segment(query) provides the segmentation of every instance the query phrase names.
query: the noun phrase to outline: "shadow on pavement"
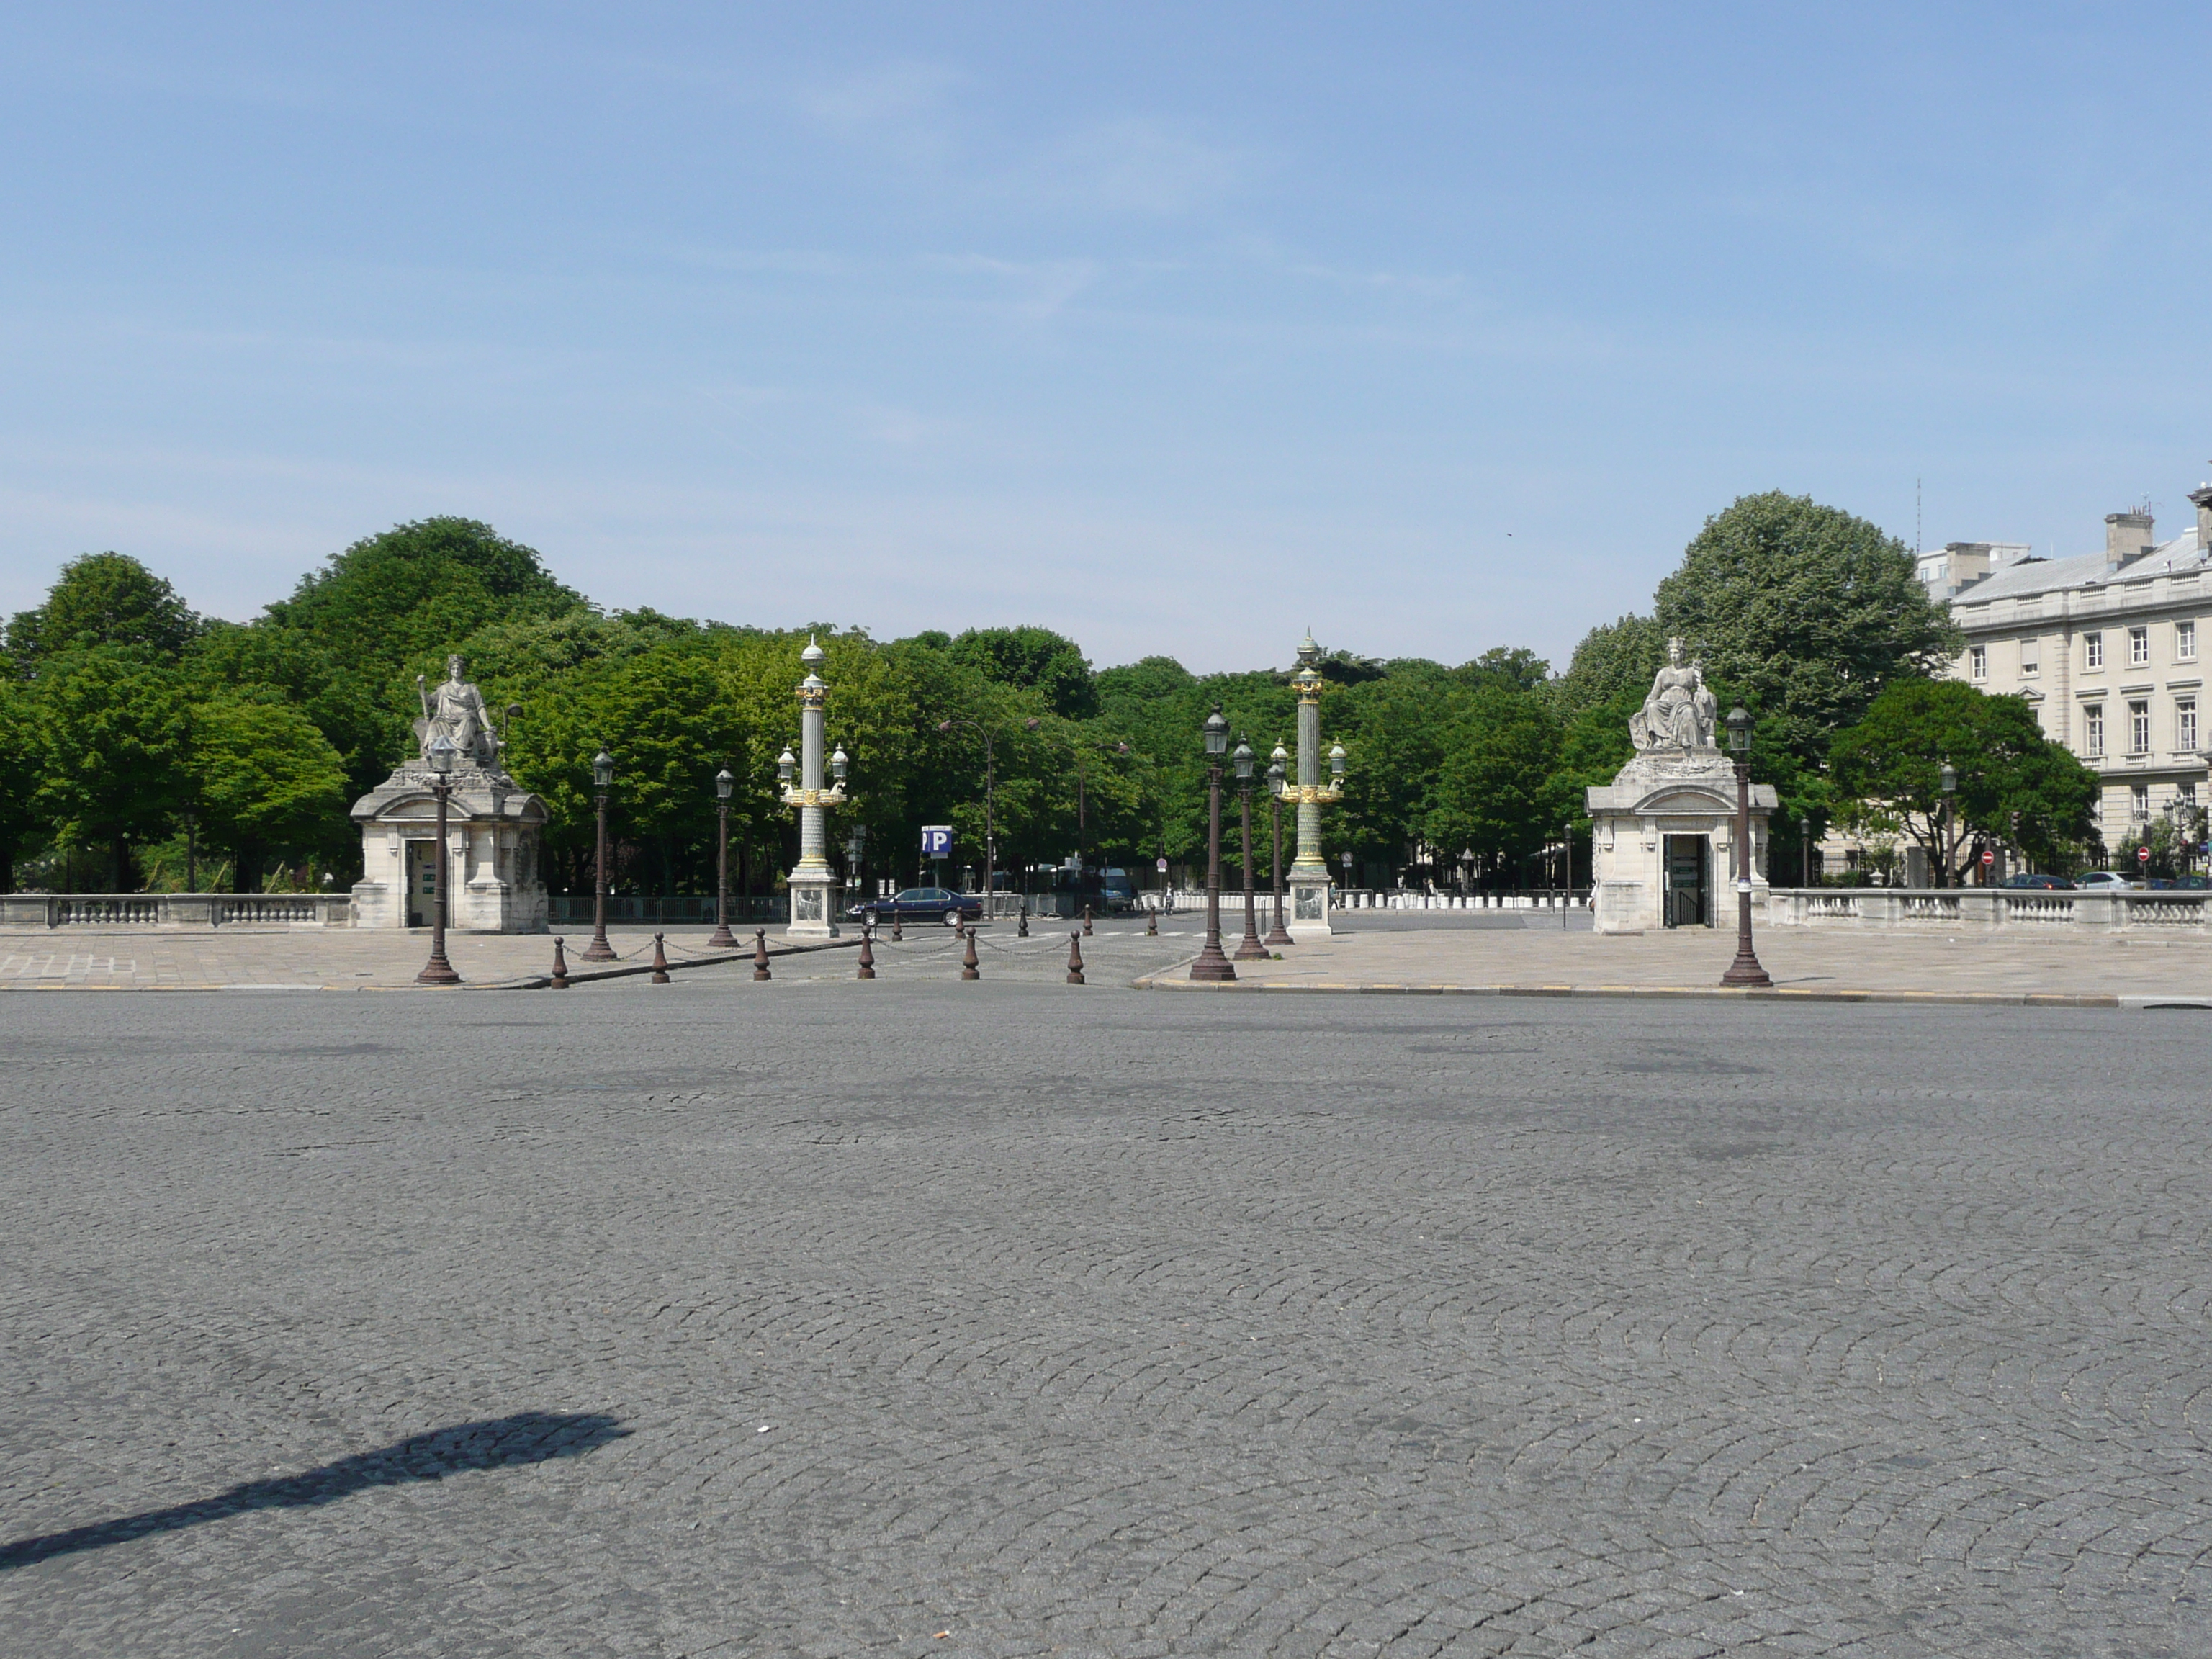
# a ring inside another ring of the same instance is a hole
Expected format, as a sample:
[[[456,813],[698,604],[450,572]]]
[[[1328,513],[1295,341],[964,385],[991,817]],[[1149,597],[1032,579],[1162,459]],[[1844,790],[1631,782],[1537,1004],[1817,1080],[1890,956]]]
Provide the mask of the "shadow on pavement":
[[[449,1474],[542,1462],[581,1454],[629,1434],[616,1418],[599,1413],[566,1414],[527,1412],[504,1418],[449,1426],[285,1478],[249,1482],[195,1502],[0,1545],[0,1571],[258,1510],[325,1504],[368,1489],[442,1480]]]

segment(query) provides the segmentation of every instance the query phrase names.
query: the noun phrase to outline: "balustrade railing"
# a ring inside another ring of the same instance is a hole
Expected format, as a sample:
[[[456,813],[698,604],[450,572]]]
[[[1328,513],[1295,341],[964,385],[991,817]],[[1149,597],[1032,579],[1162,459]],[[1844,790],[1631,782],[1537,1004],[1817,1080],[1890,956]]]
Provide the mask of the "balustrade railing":
[[[350,894],[246,895],[195,893],[128,894],[72,894],[19,893],[0,896],[0,926],[13,927],[138,929],[240,927],[343,927],[352,925]]]
[[[1940,890],[1774,888],[1764,895],[1765,925],[1911,930],[1939,927],[1954,931],[1995,931],[2021,927],[2039,933],[2108,933],[2141,929],[2167,933],[2212,933],[2212,890],[2063,890],[1972,888]]]

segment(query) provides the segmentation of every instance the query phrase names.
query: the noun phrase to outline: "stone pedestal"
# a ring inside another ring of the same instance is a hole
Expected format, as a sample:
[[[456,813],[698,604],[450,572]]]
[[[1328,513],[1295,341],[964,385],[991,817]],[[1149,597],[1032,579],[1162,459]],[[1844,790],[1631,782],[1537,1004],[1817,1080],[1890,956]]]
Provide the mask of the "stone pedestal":
[[[809,939],[836,938],[841,934],[836,921],[842,888],[835,873],[828,869],[809,870],[802,866],[793,871],[788,878],[790,918],[787,932],[793,937]]]
[[[1303,870],[1294,866],[1285,878],[1288,894],[1287,930],[1295,942],[1328,938],[1333,932],[1328,915],[1333,884],[1325,869]]]
[[[1735,878],[1737,787],[1733,763],[1716,749],[1643,753],[1623,767],[1610,787],[1588,788],[1585,798],[1593,828],[1594,931],[1601,933],[1633,933],[1684,925],[1733,929],[1736,918]],[[1753,784],[1751,790],[1752,878],[1754,908],[1763,907],[1767,884],[1761,870],[1768,817],[1778,803],[1771,786]]]
[[[454,772],[448,811],[447,885],[449,928],[459,932],[544,933],[549,915],[538,857],[546,810],[537,796],[521,789],[503,771],[472,767]],[[418,761],[401,766],[380,787],[355,804],[350,814],[362,831],[363,878],[352,888],[355,926],[364,927],[428,927],[435,907],[430,880],[435,854],[437,805],[428,768]]]

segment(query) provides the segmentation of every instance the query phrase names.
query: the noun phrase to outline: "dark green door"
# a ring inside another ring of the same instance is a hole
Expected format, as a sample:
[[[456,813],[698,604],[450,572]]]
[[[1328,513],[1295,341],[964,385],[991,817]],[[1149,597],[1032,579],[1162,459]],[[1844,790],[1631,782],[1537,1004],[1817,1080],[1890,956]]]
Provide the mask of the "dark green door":
[[[1669,835],[1665,839],[1667,888],[1665,908],[1666,927],[1711,926],[1709,889],[1710,842],[1705,836]]]

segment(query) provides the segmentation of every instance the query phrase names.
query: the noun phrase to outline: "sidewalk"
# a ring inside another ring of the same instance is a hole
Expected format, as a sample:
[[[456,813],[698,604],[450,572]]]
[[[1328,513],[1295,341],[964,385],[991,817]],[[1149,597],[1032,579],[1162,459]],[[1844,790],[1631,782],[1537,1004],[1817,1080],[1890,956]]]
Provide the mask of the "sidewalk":
[[[429,956],[428,930],[256,930],[236,928],[186,932],[73,929],[0,932],[0,991],[61,988],[234,990],[392,989],[410,987]],[[490,988],[523,984],[550,974],[555,942],[549,934],[490,935],[448,933],[447,956],[467,987]],[[568,969],[578,973],[651,963],[652,929],[609,929],[609,942],[622,960],[608,965],[579,960],[592,933],[587,927],[565,935]],[[711,954],[705,945],[710,927],[666,930],[666,952],[672,964]],[[780,933],[769,933],[771,951],[788,948]],[[740,950],[752,950],[752,933],[740,933]]]
[[[2212,1005],[2212,939],[2004,939],[1788,928],[1762,932],[1754,946],[1776,988],[1760,993],[1723,988],[1718,981],[1735,956],[1734,931],[1685,929],[1634,936],[1601,936],[1584,931],[1362,928],[1357,915],[1338,920],[1340,931],[1328,940],[1286,948],[1282,960],[1237,964],[1237,981],[1218,986],[1190,982],[1186,963],[1136,982],[1148,989],[1587,995],[1666,995],[2061,1004],[2069,1006]]]

